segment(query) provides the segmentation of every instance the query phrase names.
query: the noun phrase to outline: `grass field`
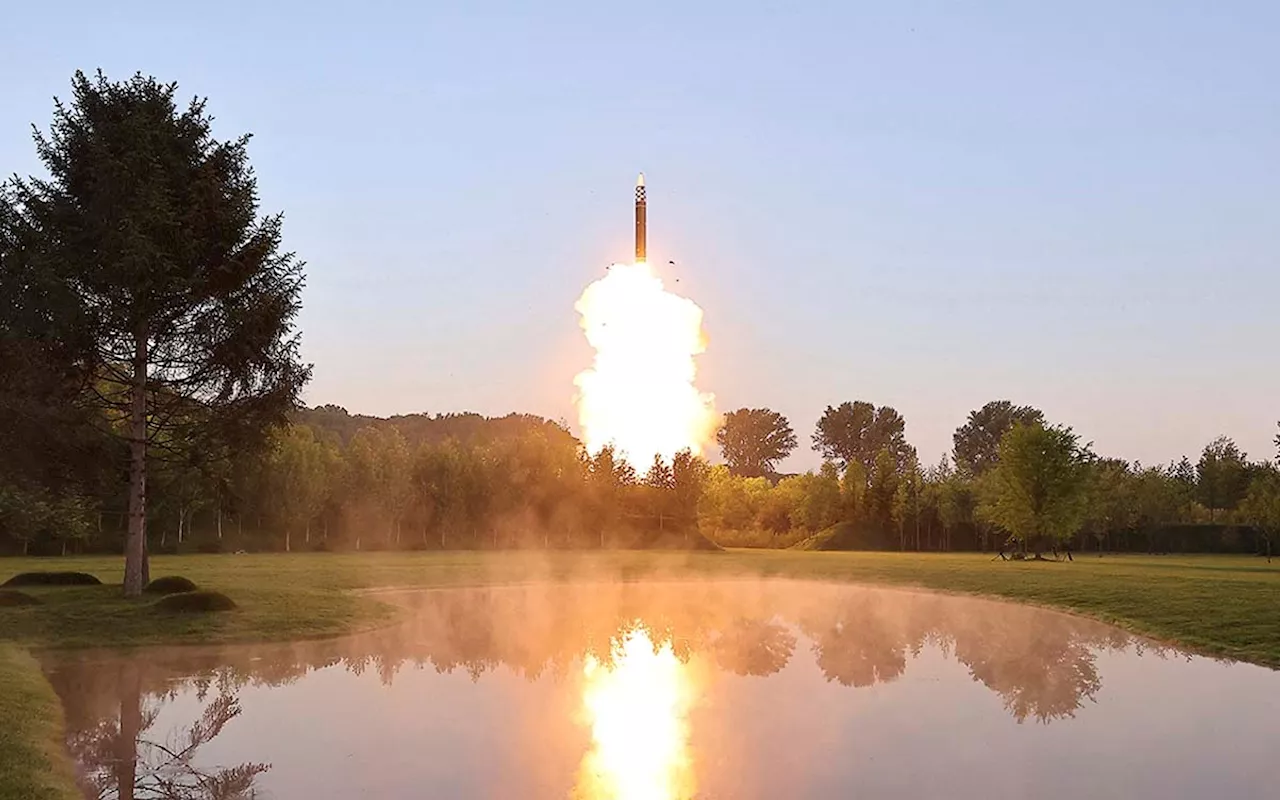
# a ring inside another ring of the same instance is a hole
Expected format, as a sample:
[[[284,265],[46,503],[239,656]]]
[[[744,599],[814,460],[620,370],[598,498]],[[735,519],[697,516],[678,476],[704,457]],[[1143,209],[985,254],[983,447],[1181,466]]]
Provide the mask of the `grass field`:
[[[80,570],[98,575],[108,586],[28,589],[44,603],[32,607],[0,608],[0,798],[66,797],[68,766],[47,754],[60,726],[58,705],[25,648],[274,640],[335,635],[389,622],[394,612],[360,590],[396,586],[430,587],[580,578],[633,580],[665,577],[766,575],[916,586],[944,591],[988,595],[1071,610],[1198,651],[1280,667],[1280,566],[1252,557],[1185,556],[1084,556],[1073,562],[995,562],[983,555],[768,551],[732,551],[721,553],[606,552],[602,553],[432,553],[216,555],[154,557],[152,576],[184,575],[204,587],[227,593],[241,606],[234,611],[204,616],[166,614],[153,608],[154,598],[126,602],[118,595],[123,563],[119,557],[0,560],[0,583],[16,572],[39,570]]]
[[[63,751],[61,707],[53,690],[44,679],[34,658],[20,648],[12,645],[0,644],[0,799],[73,798],[77,796],[71,776],[71,767]]]

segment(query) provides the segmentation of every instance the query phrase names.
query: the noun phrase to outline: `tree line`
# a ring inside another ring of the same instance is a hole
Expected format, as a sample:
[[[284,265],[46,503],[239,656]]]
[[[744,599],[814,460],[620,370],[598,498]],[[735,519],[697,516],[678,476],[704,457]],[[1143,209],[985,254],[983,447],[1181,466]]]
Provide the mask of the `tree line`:
[[[1069,427],[1049,423],[1039,409],[999,399],[971,412],[953,436],[953,449],[934,465],[923,467],[905,436],[905,421],[894,408],[858,401],[827,407],[812,433],[813,447],[826,459],[820,471],[790,476],[778,476],[775,469],[799,444],[786,418],[770,409],[742,409],[728,414],[718,438],[727,464],[710,470],[701,507],[702,526],[715,539],[723,544],[777,546],[807,542],[817,547],[916,550],[993,549],[1018,557],[1050,550],[1228,551],[1269,553],[1280,530],[1280,473],[1274,460],[1250,461],[1231,439],[1222,436],[1207,444],[1195,463],[1187,457],[1166,465],[1147,465],[1098,455]]]
[[[745,409],[727,414],[720,440],[790,441],[774,459],[743,458],[741,449],[724,448],[724,463],[712,465],[686,452],[641,472],[610,447],[591,456],[562,425],[529,414],[490,418],[475,414],[407,415],[386,419],[353,415],[333,404],[295,411],[286,425],[269,428],[260,447],[243,449],[216,460],[158,459],[150,473],[149,548],[164,552],[259,550],[388,550],[475,548],[689,547],[710,541],[727,546],[933,551],[1006,550],[1012,558],[1052,550],[1093,550],[1268,552],[1280,527],[1280,475],[1272,461],[1251,461],[1226,437],[1209,443],[1197,459],[1149,466],[1094,455],[1070,428],[1048,424],[1037,409],[996,400],[973,412],[954,434],[954,449],[933,466],[922,467],[904,435],[906,423],[894,409],[851,402],[828,408],[815,427],[812,443],[826,458],[820,470],[781,476],[773,467],[798,446],[786,418],[766,409]],[[117,551],[127,533],[127,481],[122,467],[89,494],[32,496],[0,483],[0,528],[10,552]],[[766,437],[743,432],[767,415],[773,429]]]

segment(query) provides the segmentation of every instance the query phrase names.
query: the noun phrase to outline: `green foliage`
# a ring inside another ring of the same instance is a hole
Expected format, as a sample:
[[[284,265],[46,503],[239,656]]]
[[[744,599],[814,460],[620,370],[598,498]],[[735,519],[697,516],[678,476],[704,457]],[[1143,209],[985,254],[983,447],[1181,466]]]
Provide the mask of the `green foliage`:
[[[1138,508],[1136,502],[1137,482],[1131,468],[1126,462],[1116,459],[1098,459],[1088,465],[1088,482],[1084,518],[1081,526],[1102,545],[1108,535],[1118,533],[1123,535],[1135,528],[1138,522]]]
[[[101,581],[93,575],[87,573],[74,571],[35,571],[19,573],[13,576],[0,585],[7,587],[36,586],[78,586],[101,585]]]
[[[840,481],[841,503],[841,515],[842,521],[853,523],[864,517],[866,513],[867,473],[861,464],[856,461],[851,461],[846,466]]]
[[[1215,519],[1216,511],[1234,509],[1244,497],[1249,485],[1248,466],[1244,456],[1230,438],[1221,435],[1206,446],[1196,467],[1197,497],[1202,504],[1210,510],[1211,520]]]
[[[891,512],[892,520],[899,533],[899,550],[906,550],[907,530],[908,521],[913,523],[917,542],[916,550],[920,549],[918,540],[920,519],[924,497],[924,478],[917,464],[913,458],[897,480],[891,504]]]
[[[231,610],[237,607],[236,603],[228,596],[220,592],[207,590],[197,590],[188,592],[169,594],[163,597],[155,603],[155,608],[160,611],[172,613],[195,613],[218,612]]]
[[[886,526],[892,524],[894,503],[900,480],[898,462],[893,453],[887,448],[883,448],[876,455],[868,480],[867,500],[868,518],[878,524]]]
[[[954,455],[957,470],[969,476],[977,477],[983,475],[998,463],[1000,441],[1015,424],[1044,425],[1045,421],[1042,411],[1030,406],[1015,406],[1008,400],[990,401],[980,409],[971,411],[965,424],[957,429],[953,435]]]
[[[284,533],[284,550],[290,551],[293,533],[304,530],[309,540],[309,525],[320,513],[337,483],[339,454],[333,446],[317,440],[311,428],[295,425],[272,430],[264,462],[265,488],[274,499],[273,516]],[[408,483],[407,450],[402,446],[394,448],[394,455],[402,461],[394,465],[395,473],[402,483]],[[374,492],[386,489],[381,485],[364,487]],[[366,451],[353,447],[353,455],[364,456]]]
[[[65,555],[67,543],[87,541],[91,533],[91,514],[89,500],[76,494],[56,495],[48,489],[29,485],[25,487],[0,482],[0,531],[21,542],[24,555],[32,541],[43,538],[60,544]]]
[[[773,474],[777,463],[785,459],[798,445],[797,439],[787,419],[779,413],[766,408],[742,408],[725,415],[722,426],[717,433],[717,442],[728,465],[736,474],[748,477],[761,477]]]
[[[33,277],[20,287],[23,307],[40,306],[46,325],[26,327],[28,338],[66,337],[73,345],[80,392],[61,396],[67,405],[93,407],[100,430],[130,447],[129,529],[126,544],[125,594],[139,594],[147,574],[145,538],[147,457],[175,460],[187,466],[226,458],[230,451],[254,447],[267,427],[283,422],[310,373],[300,362],[293,322],[299,308],[303,266],[292,254],[280,253],[281,217],[258,218],[257,184],[247,159],[247,136],[228,142],[215,141],[202,99],[179,111],[175,86],[138,75],[121,83],[75,73],[70,104],[57,101],[49,133],[36,132],[36,150],[49,178],[11,181],[3,214],[5,262],[19,264]],[[43,352],[57,369],[67,366],[67,354]]]
[[[165,595],[197,591],[198,587],[193,581],[182,576],[165,576],[151,580],[144,589],[144,593],[160,595]]]
[[[896,410],[888,406],[876,407],[864,401],[843,402],[839,407],[828,406],[819,420],[812,438],[814,449],[822,454],[825,460],[834,461],[841,470],[854,461],[859,463],[868,471],[872,470],[875,459],[882,450],[888,450],[898,465],[905,465],[914,454],[914,450],[905,440],[905,421]]]
[[[1262,536],[1266,555],[1269,562],[1280,536],[1280,469],[1269,464],[1257,470],[1251,481],[1246,494],[1237,511],[1238,518],[1257,529]]]
[[[1091,474],[1090,467],[1091,456],[1086,448],[1081,446],[1077,435],[1068,427],[1015,424],[1000,441],[997,466],[989,471],[981,483],[981,501],[979,512],[984,519],[1001,528],[1024,547],[1034,546],[1037,552],[1045,545],[1068,541],[1081,526],[1087,513]]]

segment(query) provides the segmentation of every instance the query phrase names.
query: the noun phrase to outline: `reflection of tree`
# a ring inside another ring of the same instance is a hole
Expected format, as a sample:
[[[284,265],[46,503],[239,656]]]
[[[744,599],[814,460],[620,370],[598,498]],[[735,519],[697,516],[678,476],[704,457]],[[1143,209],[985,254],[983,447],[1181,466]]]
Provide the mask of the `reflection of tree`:
[[[846,686],[863,687],[894,680],[905,672],[907,648],[915,643],[906,641],[904,628],[892,623],[878,604],[864,593],[858,593],[828,608],[818,610],[802,624],[812,639],[817,664],[826,678]]]
[[[1100,626],[1059,615],[1048,615],[1040,612],[1009,609],[1005,613],[1035,624],[1021,625],[1007,616],[998,623],[988,619],[977,620],[973,625],[955,629],[955,657],[969,668],[974,678],[1001,696],[1006,709],[1020,722],[1031,716],[1042,722],[1073,715],[1085,699],[1092,700],[1101,686],[1095,663],[1094,649],[1105,641],[1087,634]]]
[[[781,670],[789,661],[795,649],[796,639],[788,627],[775,622],[739,618],[726,628],[713,642],[716,663],[723,669],[741,675],[767,676]]]
[[[144,699],[140,671],[126,664],[120,669],[117,682],[119,714],[100,719],[92,726],[71,730],[67,745],[78,763],[80,788],[87,796],[108,800],[241,800],[251,797],[256,777],[269,769],[269,764],[249,763],[226,768],[202,769],[193,764],[199,748],[217,736],[242,710],[234,693],[220,692],[203,710],[201,716],[189,726],[170,732],[162,742],[147,735],[158,719],[160,709],[173,693],[158,692]]]

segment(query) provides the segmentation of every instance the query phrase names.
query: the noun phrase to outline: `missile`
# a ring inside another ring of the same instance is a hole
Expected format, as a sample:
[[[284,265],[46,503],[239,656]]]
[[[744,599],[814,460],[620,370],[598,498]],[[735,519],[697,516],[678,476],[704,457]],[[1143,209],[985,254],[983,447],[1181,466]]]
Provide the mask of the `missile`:
[[[646,193],[643,173],[639,173],[635,187],[635,263],[642,263],[646,261]]]

